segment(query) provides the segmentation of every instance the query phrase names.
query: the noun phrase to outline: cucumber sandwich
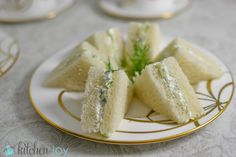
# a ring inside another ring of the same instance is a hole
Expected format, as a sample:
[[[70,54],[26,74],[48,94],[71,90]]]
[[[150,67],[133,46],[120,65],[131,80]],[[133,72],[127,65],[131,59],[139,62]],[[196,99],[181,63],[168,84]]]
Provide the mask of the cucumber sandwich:
[[[109,71],[104,70],[96,67],[91,67],[89,71],[88,78],[86,85],[85,92],[85,99],[83,103],[81,119],[81,124],[82,128],[85,132],[92,133],[99,133],[107,137],[111,136],[113,132],[117,129],[127,110],[128,105],[132,98],[132,87],[131,83],[126,74],[123,70]]]
[[[121,67],[122,65],[122,61],[124,56],[123,43],[123,39],[119,29],[115,28],[112,28],[106,31],[97,32],[95,33],[87,39],[88,42],[98,49],[98,51],[104,54],[106,58],[107,61],[111,62],[112,67],[113,65],[112,69],[117,69]]]
[[[175,58],[184,72],[188,78],[191,84],[195,84],[203,80],[210,80],[218,78],[223,75],[223,72],[220,66],[212,59],[208,56],[204,54],[198,49],[194,47],[188,42],[180,38],[176,38],[178,39],[175,39],[160,53],[156,59],[156,61],[160,61],[170,56],[176,57]]]
[[[189,120],[193,120],[199,117],[204,114],[203,108],[201,106],[194,91],[185,75],[177,62],[172,56],[160,62],[154,63],[149,65],[143,70],[141,75],[136,78],[134,88],[135,86],[135,93],[142,102],[152,108],[153,110],[166,116],[172,120],[181,123],[185,123],[189,121]]]
[[[50,87],[61,88],[66,88],[64,89],[83,91],[85,86],[85,84],[90,66],[95,66],[103,68],[107,67],[102,59],[103,58],[104,58],[101,53],[100,53],[90,44],[86,42],[83,42],[82,44],[78,46],[52,71],[44,82],[44,86]]]

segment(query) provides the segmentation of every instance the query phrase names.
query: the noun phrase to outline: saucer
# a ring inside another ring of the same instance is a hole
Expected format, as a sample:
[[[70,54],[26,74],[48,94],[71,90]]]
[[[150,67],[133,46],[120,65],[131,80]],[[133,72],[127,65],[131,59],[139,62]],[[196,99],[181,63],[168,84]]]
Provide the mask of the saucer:
[[[189,0],[170,0],[174,2],[170,3],[166,1],[171,1],[169,0],[162,0],[159,2],[149,1],[147,5],[142,4],[147,2],[143,2],[139,4],[138,2],[130,2],[130,4],[126,3],[128,4],[121,5],[117,0],[100,0],[99,5],[100,3],[100,8],[106,13],[110,15],[123,18],[138,19],[151,19],[155,18],[168,19],[180,13],[186,9],[189,4]],[[136,1],[140,1],[142,0],[138,0]]]

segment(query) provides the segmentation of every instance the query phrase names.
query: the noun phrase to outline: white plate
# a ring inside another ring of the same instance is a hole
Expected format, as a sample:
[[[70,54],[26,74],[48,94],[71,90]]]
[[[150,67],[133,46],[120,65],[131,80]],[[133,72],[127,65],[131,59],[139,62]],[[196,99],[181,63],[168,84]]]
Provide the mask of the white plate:
[[[88,134],[81,131],[79,118],[81,107],[80,100],[83,93],[75,93],[59,89],[47,88],[42,86],[42,83],[48,75],[69,52],[74,48],[76,44],[72,44],[45,61],[35,72],[29,85],[29,95],[33,106],[39,115],[46,121],[53,126],[68,134],[84,139],[97,142],[113,144],[143,144],[159,142],[173,139],[187,135],[201,128],[214,120],[223,113],[228,105],[229,105],[233,95],[234,88],[234,84],[232,76],[228,68],[218,59],[211,53],[201,48],[203,52],[207,53],[211,57],[217,60],[217,61],[221,66],[224,71],[224,75],[218,80],[206,81],[200,83],[196,88],[201,104],[206,109],[206,115],[195,121],[182,125],[174,123],[163,116],[154,113],[148,108],[136,100],[132,102],[127,115],[122,121],[118,130],[108,139],[96,134]],[[163,43],[166,45],[167,41]]]
[[[2,32],[0,32],[0,77],[4,75],[7,71],[11,69],[17,60],[19,55],[19,46],[16,40],[11,37],[8,35]]]
[[[0,11],[0,21],[3,22],[22,22],[35,20],[44,19],[50,19],[56,17],[58,14],[72,6],[76,1],[77,0],[30,0],[32,1],[29,5],[29,6],[21,10],[17,10],[15,11],[7,9],[1,8]]]

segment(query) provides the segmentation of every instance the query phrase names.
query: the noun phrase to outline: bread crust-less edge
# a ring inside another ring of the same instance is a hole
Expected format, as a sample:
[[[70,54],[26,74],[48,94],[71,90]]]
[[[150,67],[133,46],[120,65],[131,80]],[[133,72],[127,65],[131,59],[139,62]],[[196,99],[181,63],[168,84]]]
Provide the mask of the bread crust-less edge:
[[[44,82],[44,86],[51,87],[64,88],[72,90],[83,91],[85,87],[86,80],[88,75],[89,68],[92,66],[97,66],[101,68],[105,68],[105,64],[101,61],[99,59],[99,55],[95,48],[93,46],[86,42],[85,42],[76,47],[71,54],[67,56],[67,58],[63,61],[52,71]],[[97,57],[92,55],[97,54]]]
[[[159,61],[163,60],[163,59],[171,56],[175,57],[185,74],[188,78],[191,84],[195,84],[203,80],[210,80],[218,78],[222,76],[223,72],[220,66],[216,62],[216,61],[212,59],[208,56],[202,53],[198,48],[193,46],[188,42],[180,38],[177,38],[172,41],[169,44],[164,50],[162,50],[155,60],[155,61]]]
[[[85,95],[86,98],[83,105],[83,110],[81,118],[81,126],[85,132],[100,132],[103,136],[107,137],[111,136],[114,131],[117,130],[127,110],[129,101],[132,99],[132,91],[130,86],[130,82],[126,74],[123,70],[115,71],[112,74],[112,82],[108,90],[108,94],[106,103],[103,108],[99,108],[99,112],[95,106],[100,102],[100,97],[98,93],[102,87],[104,83],[104,70],[95,67],[91,67],[89,71],[89,75],[88,80],[86,84]],[[96,116],[101,113],[103,114],[98,117]],[[102,118],[102,121],[99,119]],[[102,109],[102,113],[101,111],[100,109]]]
[[[162,83],[162,78],[153,70],[153,66],[156,64],[152,64],[148,66],[147,66],[141,75],[136,79],[135,86],[135,92],[137,96],[141,99],[141,101],[150,107],[157,112],[161,113],[167,116],[171,119],[179,123],[184,123],[190,120],[190,118],[187,114],[182,112],[176,105],[176,103],[173,99],[169,97],[170,93]],[[171,70],[170,72],[176,79],[180,87],[181,91],[183,91],[185,97],[188,104],[189,110],[193,113],[195,117],[194,118],[198,117],[203,114],[203,112],[197,99],[197,97],[192,88],[186,77],[182,71],[178,64],[173,57],[172,57],[163,61],[166,66]],[[159,76],[157,77],[153,76],[155,75]],[[184,91],[188,90],[188,92]],[[181,116],[177,115],[181,114]]]
[[[117,68],[121,67],[121,61],[123,60],[124,56],[124,43],[120,30],[117,28],[111,28],[106,31],[103,31],[97,32],[86,39],[87,43],[88,42],[95,47],[96,47],[97,50],[104,55],[105,59],[104,59],[106,63],[110,62],[112,65],[114,70],[115,69],[119,69]]]
[[[188,104],[188,110],[192,113],[192,117],[190,116],[187,117],[190,119],[186,119],[187,121],[196,119],[197,118],[198,118],[204,114],[204,111],[202,107],[201,106],[196,94],[187,77],[184,73],[183,71],[174,57],[168,57],[170,58],[166,59],[163,61],[167,66],[169,70],[169,71],[174,77],[178,83],[178,85],[180,89],[184,95],[186,100]],[[178,115],[182,115],[181,113],[177,113]]]
[[[114,131],[118,129],[119,126],[121,121],[124,117],[125,113],[127,112],[128,104],[131,99],[132,95],[130,88],[131,88],[129,79],[128,78],[126,74],[123,70],[121,70],[113,72],[111,88],[110,86],[109,93],[107,104],[105,105],[103,119],[100,130],[102,135],[109,137]]]

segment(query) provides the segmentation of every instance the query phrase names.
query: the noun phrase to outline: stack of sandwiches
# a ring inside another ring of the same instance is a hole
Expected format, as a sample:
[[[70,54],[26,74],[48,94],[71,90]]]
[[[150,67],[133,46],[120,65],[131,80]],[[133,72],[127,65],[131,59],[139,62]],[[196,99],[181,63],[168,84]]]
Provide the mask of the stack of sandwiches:
[[[81,126],[84,131],[90,133],[98,133],[106,137],[110,137],[114,131],[118,129],[122,119],[127,111],[129,104],[132,100],[133,94],[145,104],[157,112],[166,116],[177,123],[185,123],[198,118],[204,115],[204,110],[200,104],[192,86],[200,81],[216,79],[222,76],[223,73],[221,68],[218,64],[188,42],[178,38],[173,40],[165,49],[160,52],[161,39],[162,39],[158,26],[148,23],[131,23],[129,27],[128,35],[126,42],[117,28],[113,28],[103,32],[97,32],[81,44],[75,48],[73,52],[53,70],[43,84],[48,87],[62,88],[84,92],[84,98],[81,119]]]

